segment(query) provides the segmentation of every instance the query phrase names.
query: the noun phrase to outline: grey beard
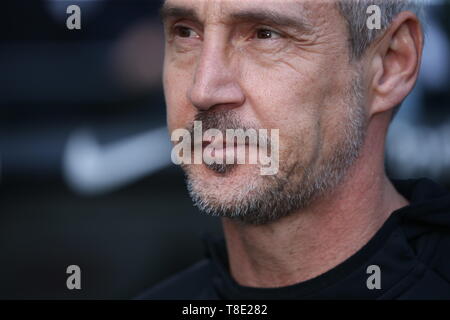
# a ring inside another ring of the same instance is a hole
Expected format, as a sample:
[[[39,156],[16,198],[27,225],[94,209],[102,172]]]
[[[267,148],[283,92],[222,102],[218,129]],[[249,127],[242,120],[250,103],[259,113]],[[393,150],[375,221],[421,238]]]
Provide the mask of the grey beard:
[[[232,203],[225,203],[219,199],[210,198],[206,193],[196,189],[196,178],[189,175],[189,169],[185,168],[187,179],[187,187],[195,206],[201,211],[209,215],[229,218],[249,225],[262,225],[271,223],[309,206],[316,199],[329,193],[344,180],[349,169],[357,159],[364,142],[366,122],[365,110],[362,105],[362,84],[358,76],[352,83],[349,89],[348,96],[349,117],[342,139],[336,144],[334,154],[316,167],[305,167],[297,162],[292,163],[287,167],[281,168],[277,176],[260,176],[260,181],[257,190],[252,189],[252,194],[245,197]],[[214,164],[207,167],[218,173],[226,174],[237,165],[222,165]],[[216,121],[220,121],[212,115],[207,115]],[[226,120],[226,116],[221,115],[221,120]],[[294,179],[299,176],[302,179]]]

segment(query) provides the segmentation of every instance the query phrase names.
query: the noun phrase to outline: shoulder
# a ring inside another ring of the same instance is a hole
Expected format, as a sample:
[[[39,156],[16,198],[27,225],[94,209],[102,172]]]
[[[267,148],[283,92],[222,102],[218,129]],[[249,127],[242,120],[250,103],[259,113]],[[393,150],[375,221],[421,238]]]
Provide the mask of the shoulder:
[[[211,260],[207,259],[203,259],[195,264],[163,281],[155,286],[147,290],[136,298],[138,300],[182,300],[211,299],[216,299],[212,283],[212,279],[214,272]]]

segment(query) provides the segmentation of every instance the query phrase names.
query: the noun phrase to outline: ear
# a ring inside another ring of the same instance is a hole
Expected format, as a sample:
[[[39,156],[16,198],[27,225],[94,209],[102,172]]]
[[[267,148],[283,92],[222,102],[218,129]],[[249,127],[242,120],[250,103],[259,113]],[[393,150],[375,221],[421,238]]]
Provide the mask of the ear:
[[[421,25],[416,15],[407,11],[399,14],[394,20],[391,25],[385,32],[381,39],[375,45],[370,56],[371,81],[369,90],[370,104],[370,116],[392,110],[403,101],[413,88],[416,82],[419,72],[424,40]]]

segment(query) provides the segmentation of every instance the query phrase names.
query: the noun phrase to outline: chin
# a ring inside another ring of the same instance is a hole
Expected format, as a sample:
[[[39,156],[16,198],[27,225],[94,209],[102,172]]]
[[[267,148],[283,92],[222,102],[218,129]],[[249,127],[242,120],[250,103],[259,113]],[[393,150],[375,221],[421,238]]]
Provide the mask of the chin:
[[[258,165],[245,165],[211,166],[203,164],[201,165],[189,165],[184,168],[191,186],[195,192],[203,197],[218,203],[228,204],[241,201],[247,197],[251,197],[252,191],[256,191],[262,182],[262,178],[259,169]]]

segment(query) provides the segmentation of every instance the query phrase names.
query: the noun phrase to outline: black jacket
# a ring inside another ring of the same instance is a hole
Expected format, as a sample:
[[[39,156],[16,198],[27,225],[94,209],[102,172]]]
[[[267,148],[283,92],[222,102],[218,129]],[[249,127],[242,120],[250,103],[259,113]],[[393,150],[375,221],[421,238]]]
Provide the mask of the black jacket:
[[[267,289],[244,287],[237,284],[229,274],[225,244],[223,239],[207,239],[206,244],[208,253],[206,258],[184,271],[163,282],[141,295],[137,299],[450,299],[450,193],[427,178],[419,180],[393,181],[397,190],[410,201],[409,205],[394,212],[370,241],[359,251],[336,267],[317,277],[288,287]],[[371,265],[379,266],[381,278],[381,289],[368,289],[367,281],[370,276],[366,268]]]

